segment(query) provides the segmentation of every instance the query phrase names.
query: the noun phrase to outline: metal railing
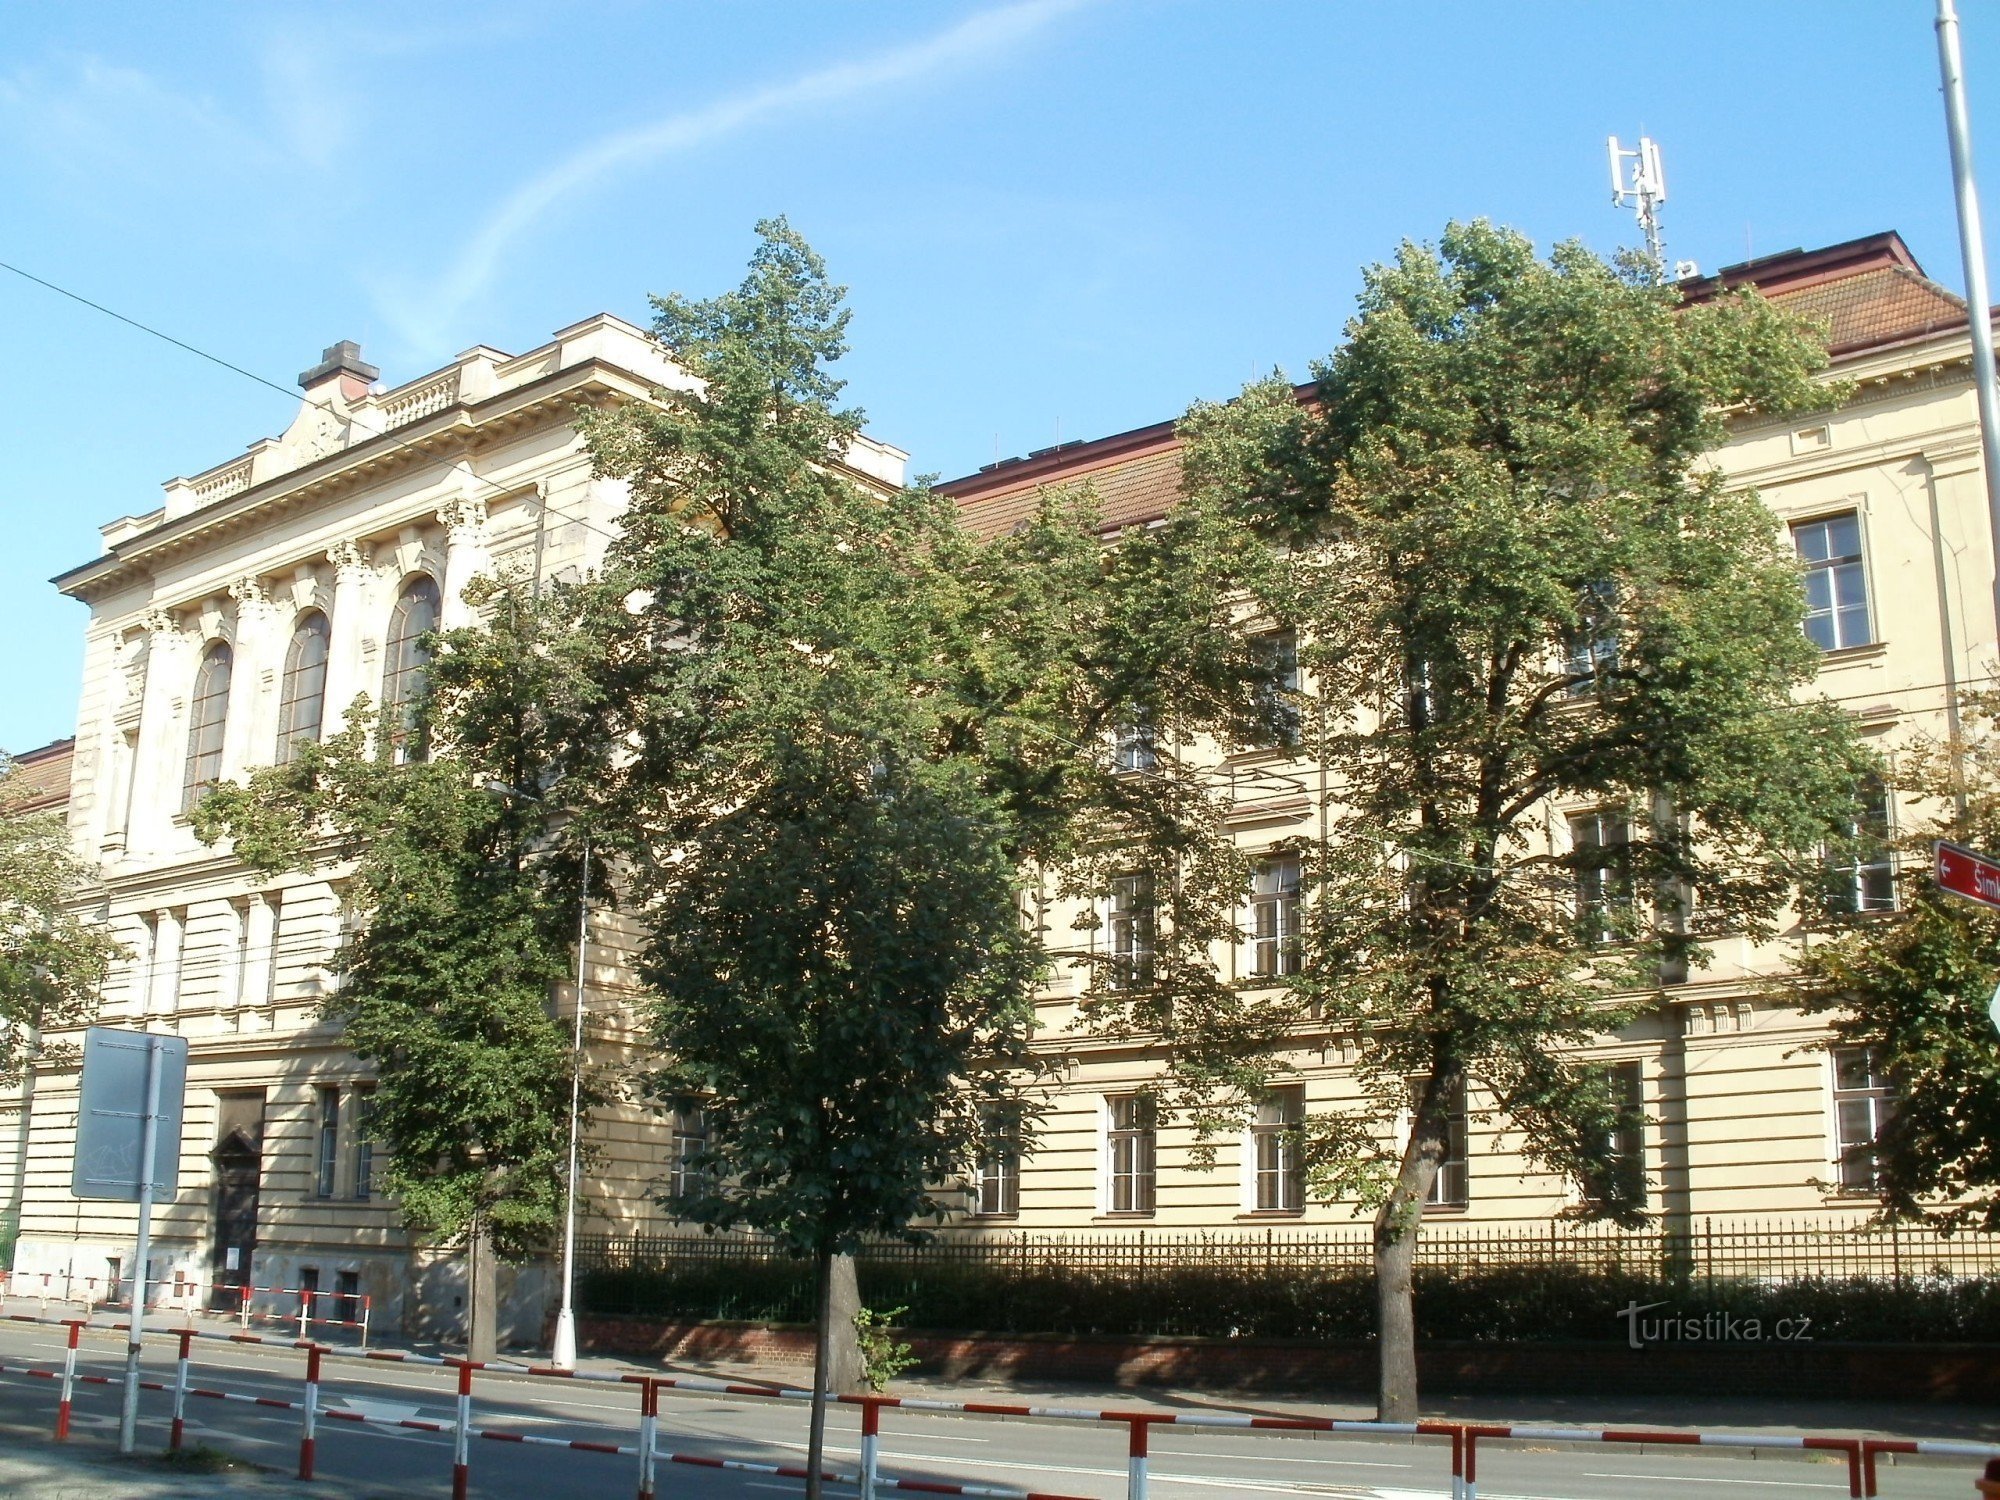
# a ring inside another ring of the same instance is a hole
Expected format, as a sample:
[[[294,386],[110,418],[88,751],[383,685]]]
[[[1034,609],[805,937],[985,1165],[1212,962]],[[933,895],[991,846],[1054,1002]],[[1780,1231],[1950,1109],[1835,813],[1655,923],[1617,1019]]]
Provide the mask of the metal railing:
[[[1119,1305],[1114,1322],[1154,1318],[1158,1326],[1125,1331],[1192,1332],[1232,1285],[1259,1288],[1365,1280],[1372,1269],[1372,1233],[1366,1225],[1351,1228],[1079,1233],[949,1231],[927,1242],[871,1242],[856,1256],[865,1301],[886,1306],[961,1300],[986,1307],[1015,1301],[1022,1317],[1045,1316],[1052,1289]],[[1936,1290],[2000,1276],[2000,1235],[1967,1231],[1946,1237],[1921,1225],[1853,1227],[1734,1219],[1697,1221],[1691,1228],[1631,1230],[1579,1223],[1426,1227],[1419,1242],[1418,1268],[1440,1280],[1483,1278],[1521,1293],[1544,1280],[1552,1292],[1582,1284],[1656,1283],[1692,1289],[1775,1288],[1816,1281],[1906,1283]],[[810,1270],[761,1236],[680,1231],[578,1237],[586,1311],[802,1323],[812,1315]],[[1205,1294],[1209,1308],[1176,1309],[1176,1303]]]

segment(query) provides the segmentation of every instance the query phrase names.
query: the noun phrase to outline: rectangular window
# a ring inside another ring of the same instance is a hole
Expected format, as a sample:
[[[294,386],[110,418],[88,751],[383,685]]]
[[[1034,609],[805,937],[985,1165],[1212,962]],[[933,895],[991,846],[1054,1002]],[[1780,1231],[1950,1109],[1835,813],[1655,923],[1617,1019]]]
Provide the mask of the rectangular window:
[[[340,1090],[329,1085],[318,1090],[317,1148],[315,1161],[314,1196],[324,1199],[334,1197],[337,1171],[340,1109]]]
[[[1574,698],[1591,696],[1602,690],[1606,674],[1616,669],[1618,657],[1616,585],[1607,580],[1586,586],[1580,593],[1577,626],[1565,636],[1563,674],[1568,679],[1564,695]]]
[[[1154,884],[1151,872],[1141,871],[1115,875],[1109,882],[1106,940],[1109,958],[1108,983],[1113,989],[1145,989],[1154,983],[1154,939],[1155,927]]]
[[[1265,677],[1258,689],[1256,704],[1264,725],[1263,745],[1267,747],[1293,747],[1299,742],[1301,722],[1300,702],[1301,680],[1295,633],[1289,630],[1264,632],[1251,638],[1251,645]]]
[[[1280,977],[1300,972],[1300,860],[1294,855],[1263,860],[1254,871],[1252,893],[1252,975],[1260,977]]]
[[[1156,1106],[1151,1095],[1137,1094],[1107,1097],[1109,1190],[1108,1209],[1113,1214],[1151,1214],[1155,1207],[1156,1169]]]
[[[1879,1140],[1895,1103],[1895,1089],[1872,1046],[1841,1046],[1833,1049],[1836,1156],[1841,1190],[1854,1193],[1872,1193],[1877,1189]]]
[[[344,1270],[336,1273],[336,1295],[334,1317],[342,1323],[356,1324],[360,1317],[359,1289],[360,1283],[359,1271]]]
[[[1879,778],[1870,776],[1857,791],[1859,807],[1855,816],[1848,821],[1844,838],[1828,846],[1825,852],[1828,882],[1827,906],[1834,913],[1861,914],[1895,909],[1894,859],[1890,841],[1890,815],[1887,789]]]
[[[991,1121],[976,1163],[976,1213],[982,1216],[1013,1216],[1019,1213],[1020,1172],[1021,1156],[1018,1130],[1003,1121]]]
[[[1618,1116],[1607,1140],[1609,1163],[1621,1203],[1641,1208],[1647,1201],[1642,1066],[1635,1060],[1611,1064],[1607,1071]]]
[[[1136,773],[1152,770],[1157,762],[1156,734],[1150,711],[1142,707],[1130,707],[1122,713],[1114,729],[1114,770],[1120,773]]]
[[[1810,638],[1825,652],[1872,643],[1873,638],[1858,516],[1854,511],[1817,520],[1792,524],[1792,537],[1803,567],[1808,609],[1803,627]]]
[[[354,1099],[353,1162],[353,1196],[358,1201],[367,1201],[372,1197],[373,1157],[374,1146],[372,1123],[375,1105],[373,1089],[357,1090]]]
[[[1252,1129],[1255,1178],[1255,1211],[1294,1213],[1303,1211],[1305,1180],[1298,1132],[1304,1121],[1303,1087],[1292,1086],[1273,1090],[1259,1105]]]
[[[1454,1096],[1447,1102],[1446,1129],[1446,1149],[1427,1199],[1430,1206],[1461,1207],[1469,1202],[1468,1183],[1469,1138],[1466,1087],[1461,1081]]]
[[[1568,820],[1575,885],[1575,906],[1579,930],[1586,941],[1599,944],[1617,941],[1628,934],[1632,923],[1632,883],[1624,851],[1629,839],[1629,824],[1623,812],[1602,809],[1571,815]]]
[[[711,1145],[711,1126],[705,1109],[697,1105],[674,1110],[671,1116],[670,1162],[667,1187],[670,1201],[686,1199],[703,1185],[705,1169],[698,1164]]]

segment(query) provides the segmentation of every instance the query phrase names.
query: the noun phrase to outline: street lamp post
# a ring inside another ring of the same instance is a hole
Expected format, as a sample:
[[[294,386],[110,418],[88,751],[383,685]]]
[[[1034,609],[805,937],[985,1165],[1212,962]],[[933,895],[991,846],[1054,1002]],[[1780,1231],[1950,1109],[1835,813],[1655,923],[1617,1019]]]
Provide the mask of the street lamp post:
[[[578,921],[577,970],[574,1000],[574,1025],[564,1231],[561,1274],[561,1302],[554,1332],[552,1363],[559,1369],[574,1370],[576,1362],[576,1336],[573,1304],[581,1074],[583,1064],[587,945],[588,897],[591,851],[587,837],[582,846],[582,869]]]
[[[563,1247],[561,1262],[561,1298],[553,1339],[551,1362],[556,1369],[573,1370],[577,1362],[574,1308],[574,1273],[576,1214],[580,1140],[580,1089],[584,1050],[584,1023],[587,977],[588,891],[592,851],[588,836],[583,840],[578,920],[577,964],[575,989]],[[486,790],[540,804],[544,798],[496,780],[485,782]]]

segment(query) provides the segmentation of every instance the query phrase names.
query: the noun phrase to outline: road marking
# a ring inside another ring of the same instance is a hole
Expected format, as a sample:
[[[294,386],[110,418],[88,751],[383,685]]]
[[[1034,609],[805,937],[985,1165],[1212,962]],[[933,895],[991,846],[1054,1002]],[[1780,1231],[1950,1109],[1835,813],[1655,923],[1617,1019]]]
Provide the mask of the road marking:
[[[1583,1477],[1623,1479],[1639,1479],[1648,1481],[1705,1484],[1755,1485],[1800,1488],[1848,1490],[1846,1482],[1798,1480],[1753,1479],[1666,1475],[1659,1474],[1641,1475],[1608,1472],[1588,1473]]]
[[[1374,1461],[1320,1457],[1308,1458],[1256,1454],[1252,1455],[1229,1455],[1249,1462],[1404,1469],[1412,1469],[1418,1466],[1411,1462]],[[1220,1455],[1214,1450],[1177,1450],[1155,1447],[1150,1450],[1155,1456],[1184,1456],[1205,1459],[1217,1459]]]

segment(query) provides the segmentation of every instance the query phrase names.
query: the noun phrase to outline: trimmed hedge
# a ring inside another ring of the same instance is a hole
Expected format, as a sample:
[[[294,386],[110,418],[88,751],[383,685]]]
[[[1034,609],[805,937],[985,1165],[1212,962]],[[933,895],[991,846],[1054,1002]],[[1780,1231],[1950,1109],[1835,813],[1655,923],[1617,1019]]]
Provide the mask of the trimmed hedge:
[[[1632,1304],[1665,1303],[1643,1316],[1699,1319],[1713,1313],[1761,1321],[1768,1332],[1781,1319],[1809,1318],[1814,1341],[2000,1343],[2000,1277],[1802,1278],[1780,1283],[1672,1278],[1645,1271],[1556,1265],[1421,1267],[1416,1271],[1416,1319],[1427,1340],[1624,1340],[1627,1324],[1618,1311]],[[1374,1280],[1367,1270],[1278,1263],[1254,1268],[1189,1264],[1152,1266],[1142,1275],[1061,1264],[903,1266],[872,1264],[864,1257],[858,1268],[862,1299],[871,1306],[905,1306],[904,1329],[957,1333],[1290,1338],[1337,1341],[1371,1338],[1374,1326]],[[593,1269],[582,1276],[578,1297],[585,1311],[684,1321],[807,1322],[811,1316],[812,1271],[801,1261],[747,1259],[634,1269]]]

